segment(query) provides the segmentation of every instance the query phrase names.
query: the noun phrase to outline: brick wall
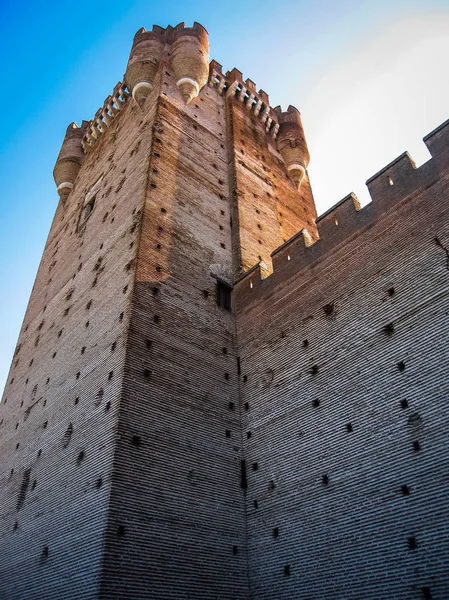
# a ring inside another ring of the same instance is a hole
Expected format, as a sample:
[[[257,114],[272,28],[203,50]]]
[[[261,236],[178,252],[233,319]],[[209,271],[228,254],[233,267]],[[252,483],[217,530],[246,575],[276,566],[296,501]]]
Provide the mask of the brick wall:
[[[275,272],[262,282],[257,269],[242,279],[235,290],[239,349],[242,368],[241,404],[248,409],[243,412],[244,451],[249,473],[247,503],[251,598],[446,598],[449,592],[448,572],[447,433],[447,338],[449,307],[449,275],[446,249],[449,245],[447,123],[426,140],[434,158],[415,171],[406,156],[386,168],[369,182],[374,203],[357,212],[350,197],[317,221],[321,240],[309,248],[297,237],[275,254]]]
[[[150,131],[141,121],[139,107],[129,104],[89,154],[66,204],[59,203],[46,246],[22,329],[0,409],[1,436],[0,541],[0,597],[9,599],[98,598],[104,533],[107,519],[118,411],[123,379],[127,324],[130,312],[129,300],[133,281],[133,259],[136,253],[141,210],[144,203]],[[102,176],[94,208],[82,232],[78,227],[81,210],[86,194]]]

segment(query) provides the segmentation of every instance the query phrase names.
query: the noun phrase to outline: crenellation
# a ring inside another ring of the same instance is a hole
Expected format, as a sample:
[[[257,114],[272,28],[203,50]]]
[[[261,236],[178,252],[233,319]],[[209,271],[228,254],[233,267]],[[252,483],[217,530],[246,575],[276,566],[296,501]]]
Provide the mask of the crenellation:
[[[92,120],[87,123],[82,141],[82,145],[85,155],[92,148],[118,115],[130,98],[130,93],[121,81],[115,87],[112,95],[108,96],[105,101],[103,107],[99,109]]]
[[[317,218],[316,223],[320,237],[315,241],[306,227],[272,252],[273,273],[264,273],[264,269],[260,270],[261,278],[251,276],[252,284],[251,289],[257,289],[259,283],[267,278],[266,285],[271,288],[277,285],[280,279],[284,280],[305,269],[310,269],[319,261],[326,259],[341,246],[346,244],[386,217],[389,211],[397,205],[412,200],[418,191],[425,189],[438,179],[438,173],[435,168],[436,156],[417,168],[409,154],[405,152],[369,179],[367,185],[373,201],[362,208],[357,197],[352,192]],[[248,279],[246,275],[238,281],[237,289],[248,288]],[[444,152],[445,148],[442,144],[438,147]],[[446,132],[446,125],[441,131]],[[281,112],[278,106],[276,111]],[[263,289],[260,293],[265,293]]]
[[[436,161],[439,164],[444,167],[449,159],[448,153],[449,125],[449,120],[447,120],[424,137],[423,140],[431,155]]]

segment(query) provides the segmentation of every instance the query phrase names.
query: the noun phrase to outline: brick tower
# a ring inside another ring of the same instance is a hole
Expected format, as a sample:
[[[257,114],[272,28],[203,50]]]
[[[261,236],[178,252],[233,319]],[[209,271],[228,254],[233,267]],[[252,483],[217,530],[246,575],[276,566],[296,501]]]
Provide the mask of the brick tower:
[[[298,111],[270,107],[268,95],[235,69],[224,74],[218,62],[209,62],[207,33],[199,24],[136,33],[123,83],[118,84],[91,122],[69,126],[53,173],[60,199],[31,297],[0,408],[0,600],[377,600],[381,598],[443,600],[449,597],[448,409],[449,381],[449,120],[424,138],[433,157],[417,169],[406,152],[366,182],[373,200],[363,209],[352,193],[317,219],[307,174],[308,152]]]
[[[23,324],[1,407],[1,510],[0,597],[8,600],[93,599],[245,599],[249,597],[246,517],[245,513],[246,467],[242,449],[241,412],[247,409],[239,401],[240,364],[231,295],[234,282],[257,263],[266,277],[272,272],[271,253],[301,229],[312,242],[317,239],[314,204],[307,176],[308,154],[299,114],[292,106],[285,112],[271,108],[267,94],[236,70],[223,74],[219,64],[209,59],[207,31],[197,23],[192,27],[142,29],[136,34],[123,83],[119,83],[91,122],[69,126],[53,173],[60,198]]]

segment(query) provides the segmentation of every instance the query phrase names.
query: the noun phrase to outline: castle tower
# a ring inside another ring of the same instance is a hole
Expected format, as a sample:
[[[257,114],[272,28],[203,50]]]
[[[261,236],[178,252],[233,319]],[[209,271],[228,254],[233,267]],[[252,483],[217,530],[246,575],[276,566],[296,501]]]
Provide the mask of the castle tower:
[[[235,69],[225,74],[215,60],[209,65],[207,32],[196,22],[193,27],[155,28],[137,32],[124,78],[89,123],[69,126],[54,172],[59,202],[28,307],[1,406],[0,597],[15,600],[91,599],[248,598],[247,544],[245,502],[246,465],[242,450],[239,355],[231,297],[233,283],[257,263],[266,276],[272,271],[271,252],[303,228],[312,241],[317,239],[313,198],[307,176],[307,150],[297,110],[271,109],[268,96]]]

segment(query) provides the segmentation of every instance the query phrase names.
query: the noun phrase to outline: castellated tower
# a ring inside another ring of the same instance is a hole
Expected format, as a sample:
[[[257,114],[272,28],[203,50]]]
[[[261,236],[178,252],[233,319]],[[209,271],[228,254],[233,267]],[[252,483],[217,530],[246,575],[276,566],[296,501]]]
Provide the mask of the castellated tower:
[[[449,382],[449,120],[424,138],[432,157],[418,169],[406,152],[367,181],[372,200],[364,209],[352,193],[317,219],[307,173],[309,156],[299,113],[293,106],[271,108],[267,94],[236,69],[224,73],[216,61],[209,62],[207,32],[197,24],[136,33],[125,75],[91,121],[68,127],[54,171],[59,202],[24,321],[0,410],[0,600],[447,600],[449,596],[448,410]]]
[[[191,27],[141,29],[135,36],[125,76],[92,121],[69,126],[53,173],[60,199],[24,321],[1,407],[1,517],[0,598],[15,599],[248,598],[247,554],[245,516],[245,466],[242,453],[239,395],[239,362],[230,292],[235,279],[258,262],[267,274],[271,271],[271,252],[303,227],[316,239],[314,204],[306,174],[307,152],[298,112],[290,106],[287,113],[270,107],[267,95],[235,69],[224,76],[217,62],[209,63],[207,31],[197,23]]]

